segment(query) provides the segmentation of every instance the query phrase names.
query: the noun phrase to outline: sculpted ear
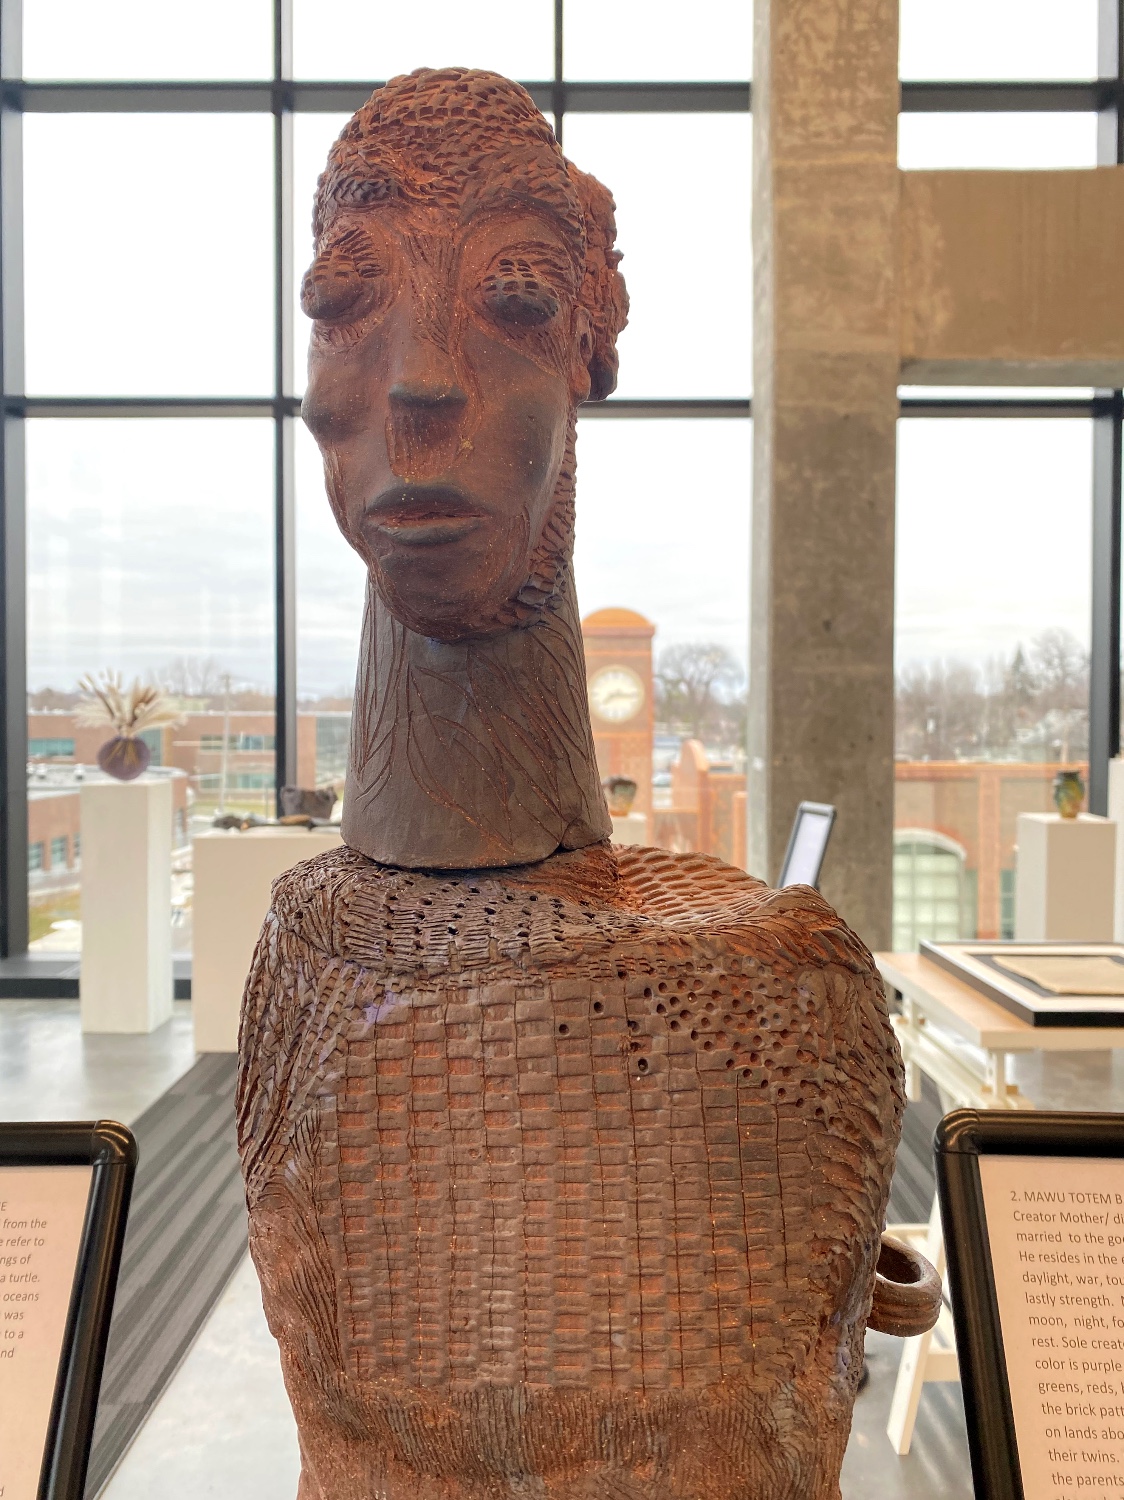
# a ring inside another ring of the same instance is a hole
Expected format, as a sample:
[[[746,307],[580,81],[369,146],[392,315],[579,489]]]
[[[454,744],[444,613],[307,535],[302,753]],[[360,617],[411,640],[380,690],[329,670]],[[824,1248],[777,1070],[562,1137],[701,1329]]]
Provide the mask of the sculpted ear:
[[[592,321],[588,310],[579,304],[574,310],[572,335],[571,339],[570,382],[575,401],[579,403],[589,398],[591,393],[591,364],[594,353],[594,337]]]
[[[581,202],[586,234],[585,266],[579,301],[589,316],[592,342],[587,365],[590,386],[589,398],[597,401],[605,398],[615,389],[617,373],[616,338],[627,322],[628,299],[624,281],[618,269],[622,254],[615,248],[615,206],[609,192],[594,178],[567,163],[568,174]]]

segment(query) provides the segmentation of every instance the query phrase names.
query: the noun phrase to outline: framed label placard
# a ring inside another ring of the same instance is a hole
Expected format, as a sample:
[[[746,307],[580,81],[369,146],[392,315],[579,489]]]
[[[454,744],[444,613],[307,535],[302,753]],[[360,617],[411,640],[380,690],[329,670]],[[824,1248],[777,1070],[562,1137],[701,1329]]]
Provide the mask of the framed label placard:
[[[81,1500],[83,1491],[136,1158],[136,1142],[127,1128],[112,1121],[92,1123],[0,1124],[0,1497],[4,1500]]]
[[[935,1139],[938,1183],[976,1500],[1063,1500],[1124,1494],[1124,1115],[956,1110],[941,1121]]]

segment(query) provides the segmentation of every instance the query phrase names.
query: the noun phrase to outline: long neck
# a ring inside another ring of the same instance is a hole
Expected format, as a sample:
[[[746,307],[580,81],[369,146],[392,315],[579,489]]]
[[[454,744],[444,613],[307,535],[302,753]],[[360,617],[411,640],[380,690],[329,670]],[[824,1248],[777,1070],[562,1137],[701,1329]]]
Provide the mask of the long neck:
[[[412,868],[457,869],[519,865],[541,860],[561,849],[575,849],[609,838],[611,827],[598,775],[588,712],[584,660],[571,566],[567,567],[551,602],[532,623],[485,639],[450,645],[417,635],[391,616],[373,588],[368,585],[342,830],[345,843],[379,862]]]

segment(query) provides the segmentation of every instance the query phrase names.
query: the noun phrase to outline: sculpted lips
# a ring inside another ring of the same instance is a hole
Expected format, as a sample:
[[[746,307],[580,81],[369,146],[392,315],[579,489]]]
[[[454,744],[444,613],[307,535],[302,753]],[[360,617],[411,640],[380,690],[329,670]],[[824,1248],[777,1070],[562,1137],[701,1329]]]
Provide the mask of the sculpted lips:
[[[366,506],[363,521],[363,531],[377,533],[381,538],[410,546],[435,546],[459,540],[477,528],[485,518],[479,507],[457,487],[446,485],[419,485],[406,483],[388,488]]]

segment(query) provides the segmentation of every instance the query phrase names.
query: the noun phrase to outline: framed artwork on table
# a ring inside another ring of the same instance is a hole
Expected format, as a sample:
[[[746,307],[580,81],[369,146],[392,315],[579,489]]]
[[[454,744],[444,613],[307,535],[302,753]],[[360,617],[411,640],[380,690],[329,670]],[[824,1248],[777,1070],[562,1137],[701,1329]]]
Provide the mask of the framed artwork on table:
[[[1032,1026],[1120,1026],[1124,1025],[1124,944],[1109,942],[1016,942],[1000,940],[969,940],[943,941],[921,940],[920,954]]]

